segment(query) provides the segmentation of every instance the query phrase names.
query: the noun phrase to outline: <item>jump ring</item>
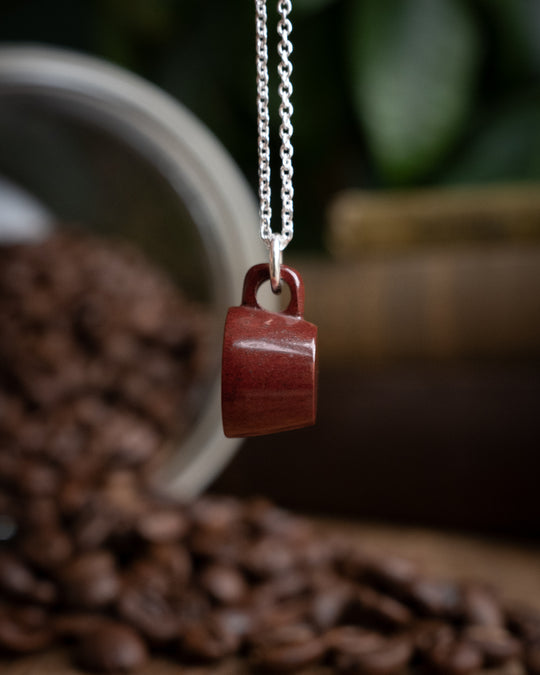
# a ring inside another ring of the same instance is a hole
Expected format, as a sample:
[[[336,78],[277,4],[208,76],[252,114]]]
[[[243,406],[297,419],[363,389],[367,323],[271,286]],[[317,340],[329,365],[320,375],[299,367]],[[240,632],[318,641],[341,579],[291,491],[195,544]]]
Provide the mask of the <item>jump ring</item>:
[[[281,243],[281,237],[278,235],[273,235],[270,245],[270,261],[269,265],[271,286],[273,293],[278,295],[281,291],[281,276],[280,269],[282,260]]]

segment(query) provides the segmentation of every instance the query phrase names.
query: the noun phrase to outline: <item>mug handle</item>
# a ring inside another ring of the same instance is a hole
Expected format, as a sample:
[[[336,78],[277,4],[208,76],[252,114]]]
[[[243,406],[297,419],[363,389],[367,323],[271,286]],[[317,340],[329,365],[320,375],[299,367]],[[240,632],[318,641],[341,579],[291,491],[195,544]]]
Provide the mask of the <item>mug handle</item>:
[[[302,318],[304,309],[304,288],[302,280],[299,274],[292,268],[285,265],[280,266],[281,280],[286,282],[290,289],[291,297],[289,304],[282,314]],[[256,295],[259,288],[264,282],[270,279],[270,272],[268,263],[261,263],[250,268],[247,272],[244,281],[242,301],[242,305],[248,307],[262,309],[257,302]]]

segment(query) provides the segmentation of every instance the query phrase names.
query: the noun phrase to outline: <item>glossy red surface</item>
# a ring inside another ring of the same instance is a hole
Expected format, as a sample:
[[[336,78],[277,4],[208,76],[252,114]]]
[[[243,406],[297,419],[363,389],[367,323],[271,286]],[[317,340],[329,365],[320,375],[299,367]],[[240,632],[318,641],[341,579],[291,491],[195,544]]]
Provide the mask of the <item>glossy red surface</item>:
[[[256,293],[261,284],[269,278],[269,266],[263,263],[248,270],[244,283],[242,305],[230,308],[226,320],[223,345],[222,380],[222,415],[225,435],[229,437],[247,437],[295,429],[314,424],[316,416],[317,390],[317,327],[303,319],[304,291],[302,280],[295,270],[286,266],[281,266],[281,279],[290,286],[291,300],[285,312],[269,312],[257,304]]]

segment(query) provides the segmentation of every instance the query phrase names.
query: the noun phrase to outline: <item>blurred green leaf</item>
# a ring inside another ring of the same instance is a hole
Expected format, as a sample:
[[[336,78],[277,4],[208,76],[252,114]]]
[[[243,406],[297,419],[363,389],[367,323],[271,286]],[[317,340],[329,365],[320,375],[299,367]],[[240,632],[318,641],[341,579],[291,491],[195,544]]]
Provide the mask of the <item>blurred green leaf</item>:
[[[460,183],[477,183],[501,181],[540,179],[540,93],[518,102],[514,101],[504,104],[496,111],[490,113],[473,135],[473,137],[442,177],[442,182],[455,184]]]
[[[465,6],[457,0],[353,0],[353,11],[349,24],[348,43],[351,65],[353,97],[357,112],[364,125],[374,160],[383,178],[390,183],[406,183],[422,177],[438,163],[460,134],[470,106],[478,59],[478,37],[475,25]]]

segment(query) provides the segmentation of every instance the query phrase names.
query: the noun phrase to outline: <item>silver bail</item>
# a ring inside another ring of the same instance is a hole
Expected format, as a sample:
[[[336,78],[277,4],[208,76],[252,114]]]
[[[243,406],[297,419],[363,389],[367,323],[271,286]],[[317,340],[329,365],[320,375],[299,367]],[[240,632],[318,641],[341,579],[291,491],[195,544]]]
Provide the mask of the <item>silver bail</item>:
[[[269,266],[271,287],[274,294],[279,294],[281,291],[281,266],[282,262],[281,239],[280,235],[274,233],[271,239],[270,248],[270,259]]]

